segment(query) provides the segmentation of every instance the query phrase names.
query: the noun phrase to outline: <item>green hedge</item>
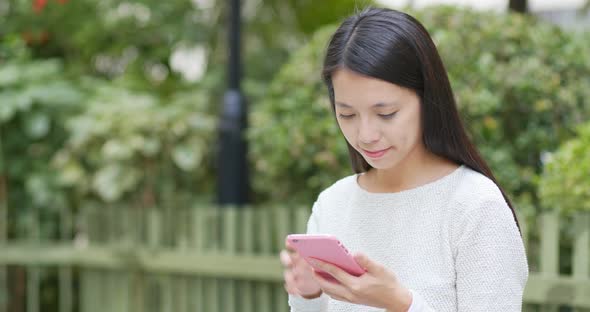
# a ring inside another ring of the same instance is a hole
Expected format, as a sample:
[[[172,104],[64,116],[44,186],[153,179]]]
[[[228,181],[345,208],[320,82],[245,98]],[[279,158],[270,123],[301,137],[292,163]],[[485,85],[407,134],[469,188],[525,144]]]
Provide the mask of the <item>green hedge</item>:
[[[543,206],[550,208],[559,209],[562,213],[567,215],[577,211],[581,211],[590,212],[590,123],[586,123],[579,128],[577,137],[566,142],[554,153],[547,155],[539,189],[540,197],[543,201]]]
[[[519,203],[537,204],[537,183],[541,168],[540,154],[553,150],[563,141],[572,136],[575,126],[590,115],[590,87],[590,43],[549,24],[522,15],[487,13],[442,6],[429,8],[413,14],[429,29],[438,47],[449,74],[459,107],[476,143],[492,167],[500,182]],[[253,178],[255,190],[265,199],[282,202],[288,201],[310,203],[320,191],[342,176],[351,174],[346,148],[330,110],[325,87],[321,84],[320,75],[323,54],[330,36],[336,28],[331,26],[317,32],[309,44],[293,54],[290,62],[281,69],[272,83],[265,101],[254,106],[249,137],[251,144],[251,158],[256,170]]]
[[[67,126],[69,136],[67,141],[54,157],[52,164],[59,172],[58,181],[63,188],[80,199],[80,205],[98,204],[125,205],[144,207],[184,205],[200,196],[211,193],[213,185],[211,158],[216,118],[205,113],[209,102],[207,94],[201,90],[179,93],[172,97],[164,99],[145,92],[136,92],[116,86],[109,82],[96,87],[83,112],[68,121]]]
[[[66,78],[62,61],[56,59],[32,60],[23,42],[15,38],[6,37],[0,39],[0,199],[0,205],[8,209],[8,236],[17,233],[32,233],[28,227],[30,219],[22,217],[34,210],[47,211],[47,206],[56,207],[63,206],[66,201],[55,182],[55,171],[47,165],[56,151],[65,141],[68,135],[63,125],[68,118],[80,112],[80,102],[85,98],[85,93],[78,86]],[[42,228],[40,233],[52,233],[56,229]]]

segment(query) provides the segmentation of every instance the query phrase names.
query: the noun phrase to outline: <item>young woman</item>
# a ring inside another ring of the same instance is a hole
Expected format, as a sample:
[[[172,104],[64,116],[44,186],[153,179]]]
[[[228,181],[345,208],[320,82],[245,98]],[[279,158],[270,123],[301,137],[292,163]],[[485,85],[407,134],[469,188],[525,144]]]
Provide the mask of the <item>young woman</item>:
[[[307,227],[307,232],[313,234],[334,234],[349,249],[362,252],[355,255],[357,262],[367,269],[367,273],[359,277],[352,276],[337,267],[318,261],[320,267],[334,276],[341,283],[334,283],[321,277],[288,245],[281,255],[291,311],[521,311],[523,291],[528,277],[528,266],[523,243],[513,208],[488,167],[467,135],[458,113],[446,71],[434,44],[424,27],[409,15],[389,9],[368,9],[345,20],[330,40],[324,63],[323,76],[335,116],[348,145],[353,168],[356,174],[343,178],[322,192],[315,203]]]

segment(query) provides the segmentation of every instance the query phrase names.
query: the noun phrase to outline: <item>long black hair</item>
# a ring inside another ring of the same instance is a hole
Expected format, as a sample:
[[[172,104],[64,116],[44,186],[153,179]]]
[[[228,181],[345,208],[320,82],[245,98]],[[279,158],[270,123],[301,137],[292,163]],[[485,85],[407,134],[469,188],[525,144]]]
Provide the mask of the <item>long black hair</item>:
[[[513,206],[485,161],[469,138],[459,115],[447,73],[434,43],[424,26],[410,15],[392,9],[369,8],[346,19],[334,33],[329,43],[324,62],[322,77],[328,89],[332,109],[335,110],[335,103],[332,76],[336,70],[344,68],[363,75],[392,83],[415,91],[421,101],[421,121],[425,148],[434,154],[467,166],[491,179],[500,189],[505,200],[510,208],[519,231],[520,227]],[[365,172],[372,168],[358,152],[347,142],[353,170],[357,173]]]

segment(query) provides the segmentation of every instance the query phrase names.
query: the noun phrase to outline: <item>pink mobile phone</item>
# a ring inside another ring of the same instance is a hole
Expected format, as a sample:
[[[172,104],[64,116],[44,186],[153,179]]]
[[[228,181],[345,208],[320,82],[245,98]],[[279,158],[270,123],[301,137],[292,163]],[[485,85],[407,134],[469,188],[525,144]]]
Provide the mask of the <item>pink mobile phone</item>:
[[[356,276],[360,276],[366,272],[354,259],[352,255],[348,251],[336,237],[332,235],[291,234],[286,237],[291,247],[295,249],[309,264],[313,266],[310,262],[310,259],[314,258],[337,266],[346,271],[350,274]],[[337,282],[330,274],[314,267],[314,270],[323,277],[332,281]]]

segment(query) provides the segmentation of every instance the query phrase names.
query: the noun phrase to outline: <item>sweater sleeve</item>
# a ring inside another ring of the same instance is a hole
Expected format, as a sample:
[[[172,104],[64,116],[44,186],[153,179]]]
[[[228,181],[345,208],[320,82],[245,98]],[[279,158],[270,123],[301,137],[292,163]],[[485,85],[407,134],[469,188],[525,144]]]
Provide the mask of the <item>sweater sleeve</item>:
[[[323,293],[320,297],[313,299],[307,299],[297,296],[289,295],[288,304],[289,302],[290,310],[292,312],[322,312],[327,311],[328,296]],[[318,219],[319,209],[319,201],[316,201],[313,206],[312,211],[307,224],[307,234],[317,234],[319,231],[319,223]]]
[[[435,312],[435,310],[431,307],[428,304],[418,293],[411,289],[410,290],[411,294],[412,292],[412,302],[407,312]]]
[[[528,267],[524,245],[517,227],[511,210],[503,199],[483,200],[477,209],[471,209],[463,214],[457,224],[458,239],[455,251],[456,283],[458,311],[501,311],[512,312],[521,311],[523,293],[528,277]]]

